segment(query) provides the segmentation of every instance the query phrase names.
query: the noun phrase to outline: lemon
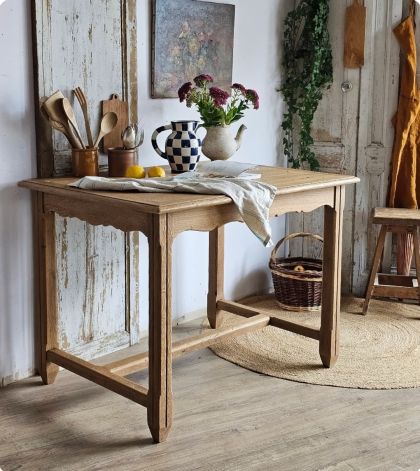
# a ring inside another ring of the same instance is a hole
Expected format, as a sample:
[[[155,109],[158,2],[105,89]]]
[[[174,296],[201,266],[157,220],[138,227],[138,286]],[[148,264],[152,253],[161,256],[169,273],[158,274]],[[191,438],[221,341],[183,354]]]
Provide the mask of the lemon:
[[[165,177],[165,171],[162,167],[156,166],[155,167],[151,167],[148,171],[148,177],[152,178],[155,177]]]
[[[143,167],[138,165],[133,165],[129,167],[128,167],[126,171],[126,177],[131,178],[135,178],[140,179],[145,177],[145,171]]]

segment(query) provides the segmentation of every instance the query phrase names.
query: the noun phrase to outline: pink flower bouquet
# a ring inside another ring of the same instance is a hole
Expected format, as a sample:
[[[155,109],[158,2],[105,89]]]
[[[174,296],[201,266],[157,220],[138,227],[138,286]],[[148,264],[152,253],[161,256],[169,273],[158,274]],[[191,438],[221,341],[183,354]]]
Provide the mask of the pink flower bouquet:
[[[257,110],[259,107],[259,97],[256,91],[251,89],[246,89],[243,85],[236,83],[231,86],[232,93],[230,94],[220,88],[210,85],[213,81],[213,77],[207,74],[203,74],[194,78],[194,83],[188,82],[181,86],[178,92],[180,102],[186,102],[187,108],[196,105],[203,122],[203,126],[207,128],[213,126],[227,126],[241,119],[244,115],[245,110],[252,108]]]

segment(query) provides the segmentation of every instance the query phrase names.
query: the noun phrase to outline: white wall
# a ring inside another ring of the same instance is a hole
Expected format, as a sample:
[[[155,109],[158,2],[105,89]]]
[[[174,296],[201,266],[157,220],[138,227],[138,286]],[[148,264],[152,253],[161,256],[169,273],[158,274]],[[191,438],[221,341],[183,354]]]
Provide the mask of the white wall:
[[[33,309],[32,242],[30,200],[28,192],[17,188],[16,181],[36,175],[35,139],[34,134],[29,2],[22,0],[6,0],[0,7],[0,263],[0,379],[5,383],[31,374],[33,367]],[[283,159],[280,151],[280,129],[282,102],[276,90],[279,84],[279,56],[280,34],[278,29],[292,0],[235,0],[236,10],[234,61],[234,81],[242,82],[249,87],[257,89],[261,97],[261,110],[247,113],[245,121],[248,127],[241,149],[233,159],[245,162],[254,162],[267,165],[279,165]],[[269,252],[242,224],[236,223],[226,227],[226,293],[228,297],[236,298],[269,288],[270,282],[267,266]],[[175,243],[174,266],[174,316],[202,309],[205,305],[207,289],[207,238],[205,234],[188,233],[179,236]],[[150,95],[150,0],[140,0],[138,4],[139,48],[139,96],[140,115],[146,124],[146,136],[150,136],[155,128],[174,119],[197,118],[197,114],[187,109],[175,100],[151,100]],[[141,162],[146,166],[164,163],[154,152],[147,137],[141,153]],[[141,269],[142,312],[147,312],[147,270],[144,264]],[[283,233],[283,220],[273,222],[274,239]],[[147,260],[147,244],[143,238],[141,247],[143,260]],[[141,315],[144,329],[147,316]]]
[[[27,190],[17,188],[16,184],[19,180],[36,176],[36,161],[34,127],[32,68],[30,38],[31,34],[29,4],[26,0],[6,0],[0,7],[0,208],[0,384],[33,373],[33,298],[32,253],[32,229],[30,196]]]
[[[283,161],[281,146],[280,125],[283,106],[280,94],[276,91],[280,81],[280,49],[282,20],[292,4],[290,0],[266,0],[259,2],[252,0],[237,0],[233,1],[215,0],[221,3],[236,4],[233,80],[258,91],[261,98],[261,107],[259,111],[249,110],[244,120],[248,128],[244,136],[242,147],[232,159],[244,162],[253,162],[265,165],[280,165]],[[226,227],[226,296],[235,299],[260,291],[267,290],[270,285],[270,273],[267,267],[270,250],[264,248],[245,226],[238,222]],[[176,239],[174,249],[174,317],[204,308],[207,291],[207,261],[208,239],[207,234],[183,233]],[[188,109],[176,99],[150,99],[150,31],[151,17],[149,0],[140,0],[138,4],[138,19],[139,35],[138,50],[139,72],[139,115],[146,123],[146,136],[150,136],[155,128],[172,120],[185,119],[199,119],[198,113]],[[165,164],[147,142],[141,151],[140,162],[143,166]],[[142,267],[141,275],[143,312],[146,307],[147,275],[146,267]],[[274,240],[284,232],[283,220],[273,221]],[[147,253],[147,244],[143,238],[141,248],[141,254]],[[147,325],[143,317],[143,329]],[[164,145],[164,137],[159,142]]]

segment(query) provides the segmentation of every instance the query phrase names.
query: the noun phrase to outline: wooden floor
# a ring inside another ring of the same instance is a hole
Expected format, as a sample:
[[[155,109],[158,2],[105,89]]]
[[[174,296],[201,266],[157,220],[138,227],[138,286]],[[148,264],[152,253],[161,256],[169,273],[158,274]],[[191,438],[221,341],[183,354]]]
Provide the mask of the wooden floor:
[[[176,360],[174,364],[174,388],[175,402],[174,427],[166,443],[158,445],[152,443],[147,426],[145,409],[68,372],[61,372],[54,386],[42,386],[39,378],[32,378],[0,390],[0,467],[3,471],[22,470],[121,470],[176,471],[199,470],[224,471],[268,470],[285,471],[326,470],[330,471],[369,470],[420,470],[420,389],[384,391],[366,391],[307,385],[263,376],[246,370],[218,358],[207,349]],[[132,376],[145,384],[145,372]],[[183,327],[181,334],[189,333],[190,329]]]

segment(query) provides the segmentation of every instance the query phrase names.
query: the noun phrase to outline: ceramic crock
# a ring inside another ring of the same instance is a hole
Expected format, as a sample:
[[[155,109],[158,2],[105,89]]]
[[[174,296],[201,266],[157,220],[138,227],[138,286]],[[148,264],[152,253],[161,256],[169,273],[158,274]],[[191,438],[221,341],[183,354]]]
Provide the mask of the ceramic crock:
[[[128,168],[136,164],[136,157],[137,149],[110,148],[108,150],[108,161],[109,177],[125,177],[127,172]]]
[[[72,149],[72,168],[73,176],[77,177],[92,176],[99,176],[98,148],[90,148],[88,149]]]

